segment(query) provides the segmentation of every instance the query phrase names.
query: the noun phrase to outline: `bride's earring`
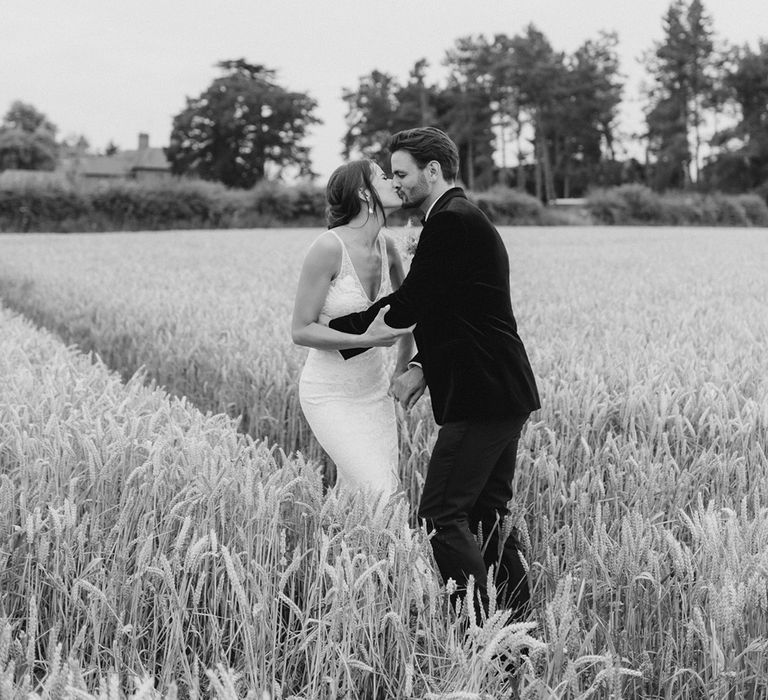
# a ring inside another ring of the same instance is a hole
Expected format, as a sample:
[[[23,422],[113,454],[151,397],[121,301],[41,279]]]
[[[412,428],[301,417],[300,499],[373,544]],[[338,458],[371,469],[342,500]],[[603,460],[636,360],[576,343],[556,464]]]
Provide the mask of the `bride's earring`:
[[[368,196],[366,194],[365,199],[366,203],[367,201],[368,209],[368,215],[373,214],[374,211],[373,206]]]

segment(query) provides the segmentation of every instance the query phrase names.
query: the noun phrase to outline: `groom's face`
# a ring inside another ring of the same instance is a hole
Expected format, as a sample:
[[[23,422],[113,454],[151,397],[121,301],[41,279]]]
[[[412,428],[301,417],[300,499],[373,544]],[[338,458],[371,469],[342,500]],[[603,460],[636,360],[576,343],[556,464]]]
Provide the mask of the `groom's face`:
[[[391,156],[392,183],[402,202],[403,209],[419,208],[431,193],[431,187],[425,175],[424,170],[420,168],[409,152],[402,150],[397,150]]]

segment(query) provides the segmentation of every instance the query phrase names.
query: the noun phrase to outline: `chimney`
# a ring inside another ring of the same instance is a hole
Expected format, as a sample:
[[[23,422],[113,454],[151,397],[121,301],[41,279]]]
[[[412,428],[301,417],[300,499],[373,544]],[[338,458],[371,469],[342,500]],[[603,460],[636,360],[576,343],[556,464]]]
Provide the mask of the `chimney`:
[[[149,148],[149,135],[145,133],[139,133],[138,150],[145,150]]]

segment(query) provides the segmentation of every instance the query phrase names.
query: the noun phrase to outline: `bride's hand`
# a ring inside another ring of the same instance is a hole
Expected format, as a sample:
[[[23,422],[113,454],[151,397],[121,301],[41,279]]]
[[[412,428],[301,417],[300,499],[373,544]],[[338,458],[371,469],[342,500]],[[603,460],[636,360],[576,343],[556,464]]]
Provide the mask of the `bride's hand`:
[[[366,331],[360,337],[363,342],[360,344],[370,347],[388,347],[394,344],[404,335],[410,333],[414,329],[415,325],[405,328],[394,328],[386,324],[384,317],[390,308],[388,304],[380,309],[375,318],[371,323]]]

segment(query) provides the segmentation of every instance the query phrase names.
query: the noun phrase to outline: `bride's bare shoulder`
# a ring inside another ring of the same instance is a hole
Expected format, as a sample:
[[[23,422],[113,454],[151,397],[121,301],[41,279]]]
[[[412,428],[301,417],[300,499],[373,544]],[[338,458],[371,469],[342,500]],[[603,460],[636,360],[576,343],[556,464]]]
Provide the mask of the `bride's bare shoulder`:
[[[337,235],[336,235],[330,230],[326,230],[318,235],[313,241],[309,249],[321,253],[327,253],[338,252],[341,247],[341,243]]]
[[[325,231],[316,237],[307,251],[305,260],[305,264],[315,266],[321,266],[334,270],[338,267],[338,263],[341,252],[341,241],[330,231]]]

